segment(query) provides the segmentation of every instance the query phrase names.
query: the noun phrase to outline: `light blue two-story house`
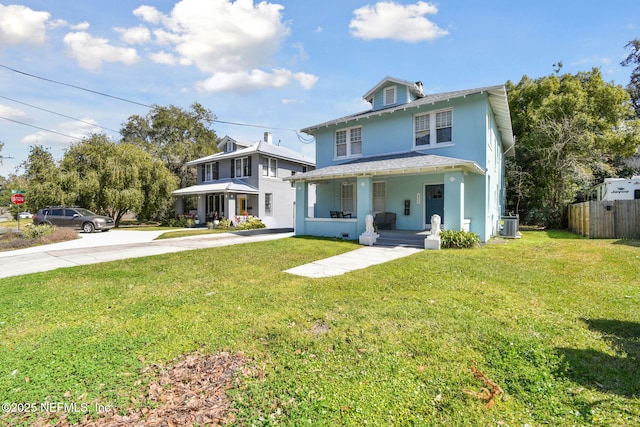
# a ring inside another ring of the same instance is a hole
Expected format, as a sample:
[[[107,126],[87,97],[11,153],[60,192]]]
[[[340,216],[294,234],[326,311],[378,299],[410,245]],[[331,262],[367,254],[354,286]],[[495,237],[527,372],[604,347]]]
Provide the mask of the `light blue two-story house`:
[[[370,110],[301,129],[316,138],[316,169],[287,178],[296,184],[296,210],[295,231],[297,235],[329,236],[356,239],[365,231],[365,217],[369,214],[375,216],[378,226],[403,230],[430,230],[432,214],[440,214],[443,229],[466,230],[477,233],[483,242],[499,232],[500,220],[505,208],[505,157],[513,154],[514,141],[505,85],[435,94],[424,94],[422,83],[386,77],[363,96],[372,105]],[[316,201],[312,216],[305,210],[313,193]]]

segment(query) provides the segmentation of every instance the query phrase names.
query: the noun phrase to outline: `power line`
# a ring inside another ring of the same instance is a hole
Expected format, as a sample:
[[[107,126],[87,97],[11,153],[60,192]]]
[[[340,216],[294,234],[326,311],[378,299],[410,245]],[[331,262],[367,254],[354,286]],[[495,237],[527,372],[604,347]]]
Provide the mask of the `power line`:
[[[19,121],[1,116],[0,115],[0,119],[2,119],[15,123],[30,127],[41,130],[47,132],[56,134],[74,139],[81,141],[83,139],[73,136],[69,135],[56,131],[40,127]]]
[[[139,102],[101,92],[94,90],[71,84],[62,82],[28,73],[2,64],[0,64],[1,67],[19,74],[49,82],[69,87],[118,100],[152,109],[156,108],[155,106],[149,105]],[[290,131],[294,132],[299,140],[301,142],[305,144],[313,143],[316,138],[306,139],[301,136],[296,129],[271,127],[267,126],[244,123],[218,120],[213,118],[213,122],[238,126],[253,127],[257,128]]]
[[[14,102],[34,108],[43,111],[63,117],[82,123],[101,128],[107,130],[111,132],[119,133],[119,131],[115,130],[93,123],[66,115],[30,104],[20,101],[4,96],[0,95],[0,99],[1,98]]]
[[[154,107],[149,105],[123,98],[90,89],[85,88],[67,83],[62,82],[43,77],[28,73],[0,64],[0,67],[4,68],[17,73],[30,77],[53,83],[73,88],[84,91],[118,100],[129,103],[153,109]]]

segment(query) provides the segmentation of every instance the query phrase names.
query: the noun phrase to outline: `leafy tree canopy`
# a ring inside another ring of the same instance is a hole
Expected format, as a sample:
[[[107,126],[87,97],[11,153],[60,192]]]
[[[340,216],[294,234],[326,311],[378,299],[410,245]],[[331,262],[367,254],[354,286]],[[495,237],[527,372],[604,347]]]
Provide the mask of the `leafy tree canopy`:
[[[627,87],[629,93],[637,116],[640,117],[640,39],[634,39],[628,43],[625,47],[631,50],[628,56],[621,63],[622,66],[626,66],[635,65],[630,77],[630,81]]]
[[[67,191],[77,193],[78,203],[82,206],[113,217],[118,226],[123,215],[129,211],[139,214],[146,219],[156,216],[171,197],[171,193],[176,187],[176,178],[166,169],[165,165],[137,146],[127,143],[116,143],[110,140],[104,135],[94,134],[71,147],[66,153],[61,163],[61,169],[75,176],[74,186],[68,186]]]
[[[517,140],[515,161],[508,165],[507,174],[511,206],[517,206],[524,221],[541,223],[550,226],[561,226],[566,205],[604,176],[616,176],[619,159],[629,157],[635,153],[640,145],[640,123],[635,116],[627,91],[622,87],[603,81],[600,69],[574,74],[560,74],[561,63],[554,74],[536,79],[525,76],[516,84],[508,81],[507,86],[513,129]]]
[[[206,109],[200,103],[194,103],[189,112],[172,105],[166,107],[156,106],[145,116],[134,115],[129,118],[120,131],[124,141],[135,145],[163,161],[169,170],[179,178],[181,187],[195,183],[195,175],[186,165],[187,161],[215,153],[217,149],[218,138],[215,132],[208,127],[213,123],[214,119],[212,112]]]

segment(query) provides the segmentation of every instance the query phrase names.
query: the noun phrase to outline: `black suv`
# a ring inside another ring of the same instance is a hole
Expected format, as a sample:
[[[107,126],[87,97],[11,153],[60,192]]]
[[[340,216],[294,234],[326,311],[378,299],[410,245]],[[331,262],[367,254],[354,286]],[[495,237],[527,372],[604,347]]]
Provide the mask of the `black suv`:
[[[86,233],[91,233],[96,230],[107,231],[115,226],[114,220],[110,217],[97,215],[87,209],[75,207],[65,207],[58,206],[54,207],[49,207],[41,209],[33,216],[33,224],[48,224],[56,226],[71,227],[83,230]]]

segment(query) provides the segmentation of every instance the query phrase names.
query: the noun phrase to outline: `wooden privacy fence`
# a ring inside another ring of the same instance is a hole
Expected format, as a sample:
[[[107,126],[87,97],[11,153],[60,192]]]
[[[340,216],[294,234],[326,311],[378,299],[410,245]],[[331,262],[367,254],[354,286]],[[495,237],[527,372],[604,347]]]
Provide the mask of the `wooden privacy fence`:
[[[638,200],[592,201],[577,203],[569,206],[568,212],[569,226],[570,231],[591,238],[629,238],[640,239],[640,199]]]

